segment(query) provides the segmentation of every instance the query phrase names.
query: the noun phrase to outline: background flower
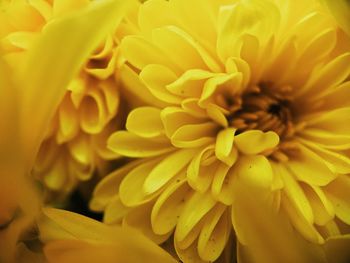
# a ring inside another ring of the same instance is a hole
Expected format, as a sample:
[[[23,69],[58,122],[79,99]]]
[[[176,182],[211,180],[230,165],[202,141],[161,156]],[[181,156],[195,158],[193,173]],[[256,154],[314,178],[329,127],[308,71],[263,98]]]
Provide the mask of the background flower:
[[[216,260],[225,248],[233,227],[240,245],[248,243],[247,230],[253,222],[244,219],[244,205],[238,197],[240,185],[249,185],[259,190],[256,196],[268,204],[270,209],[287,217],[292,226],[308,241],[321,245],[329,237],[340,233],[339,221],[349,224],[348,201],[350,163],[349,154],[349,131],[346,125],[350,111],[348,104],[350,64],[349,40],[333,21],[332,17],[321,9],[316,1],[163,1],[149,0],[142,5],[138,13],[140,34],[125,37],[121,44],[121,50],[128,63],[123,66],[124,80],[134,83],[139,78],[144,85],[127,85],[130,93],[146,102],[147,106],[136,108],[128,115],[126,130],[117,132],[109,138],[109,147],[118,154],[139,159],[109,175],[96,187],[91,207],[104,213],[105,223],[117,223],[138,228],[157,243],[161,243],[174,234],[175,247],[180,259],[186,262],[207,262]]]
[[[129,31],[126,18],[117,30],[113,29],[85,63],[79,74],[67,86],[67,91],[55,115],[39,153],[34,169],[35,176],[39,177],[48,188],[56,191],[60,190],[59,194],[64,195],[72,190],[78,182],[90,179],[97,167],[100,171],[106,168],[105,160],[114,159],[119,157],[105,148],[106,141],[112,130],[119,129],[121,116],[117,117],[119,105],[119,93],[120,83],[118,79],[117,64],[122,63],[119,53],[118,45],[121,37]],[[4,21],[1,45],[6,52],[5,57],[15,68],[22,59],[25,52],[49,24],[66,15],[89,6],[90,1],[85,0],[77,1],[8,1],[3,8]],[[64,45],[66,39],[60,39],[61,44]],[[133,4],[137,7],[136,0]],[[117,18],[114,25],[118,24]],[[69,33],[67,27],[67,38]]]

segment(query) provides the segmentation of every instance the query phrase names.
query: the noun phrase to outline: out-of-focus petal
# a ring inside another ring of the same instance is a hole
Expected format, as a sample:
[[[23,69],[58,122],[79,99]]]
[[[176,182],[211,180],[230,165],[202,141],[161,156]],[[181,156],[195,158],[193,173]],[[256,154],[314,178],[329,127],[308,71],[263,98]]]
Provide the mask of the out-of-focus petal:
[[[120,226],[108,226],[86,217],[68,211],[46,208],[44,212],[47,218],[39,224],[39,228],[47,224],[48,221],[52,221],[60,230],[71,234],[72,237],[60,240],[56,240],[57,229],[52,231],[51,227],[42,228],[42,239],[51,239],[44,249],[45,254],[50,263],[76,262],[80,262],[84,261],[93,263],[102,262],[118,262],[129,263],[144,262],[145,259],[151,262],[175,263],[176,261],[169,254],[138,232],[128,228],[123,228]]]

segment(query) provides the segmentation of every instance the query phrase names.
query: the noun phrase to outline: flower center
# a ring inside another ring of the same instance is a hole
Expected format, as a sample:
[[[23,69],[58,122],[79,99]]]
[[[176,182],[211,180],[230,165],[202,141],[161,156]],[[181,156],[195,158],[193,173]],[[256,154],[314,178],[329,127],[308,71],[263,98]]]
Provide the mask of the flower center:
[[[227,118],[231,126],[237,129],[236,134],[238,134],[248,130],[260,130],[264,132],[273,131],[279,135],[281,141],[278,147],[264,154],[277,161],[287,161],[297,150],[297,145],[294,140],[294,136],[298,128],[293,122],[294,117],[292,99],[290,95],[292,88],[289,86],[280,87],[276,88],[267,83],[262,83],[251,88],[242,95],[236,96],[226,99],[226,103],[230,112],[227,116]]]

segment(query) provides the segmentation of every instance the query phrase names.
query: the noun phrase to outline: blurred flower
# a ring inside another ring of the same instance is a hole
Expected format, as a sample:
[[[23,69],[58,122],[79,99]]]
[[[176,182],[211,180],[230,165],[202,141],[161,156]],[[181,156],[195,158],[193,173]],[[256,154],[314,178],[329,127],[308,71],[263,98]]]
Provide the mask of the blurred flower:
[[[14,262],[16,256],[30,255],[23,246],[23,244],[19,244],[32,224],[39,211],[41,201],[29,175],[34,163],[35,158],[48,126],[60,101],[64,95],[68,83],[78,71],[82,64],[97,45],[107,34],[115,24],[116,19],[121,17],[127,4],[120,1],[102,1],[92,5],[87,9],[82,10],[62,19],[58,19],[50,24],[36,42],[25,55],[23,63],[17,67],[10,67],[0,48],[0,116],[1,120],[0,141],[0,262]],[[59,41],[66,33],[68,25],[74,33],[66,41],[63,47]],[[28,262],[29,258],[25,258],[22,262]],[[51,66],[52,60],[56,63]]]
[[[39,153],[39,155],[34,167],[34,174],[41,179],[50,190],[61,190],[61,194],[72,190],[78,181],[90,179],[96,168],[104,169],[104,160],[118,157],[106,148],[106,141],[112,130],[116,130],[120,124],[116,120],[119,104],[119,83],[116,69],[117,63],[121,63],[118,49],[119,38],[126,32],[120,32],[123,25],[115,32],[115,27],[119,22],[117,18],[114,22],[115,26],[104,40],[85,63],[77,77],[67,86],[67,91],[55,115]],[[1,45],[6,52],[5,58],[16,67],[23,56],[41,33],[45,31],[47,26],[51,23],[77,10],[81,10],[92,4],[88,0],[68,1],[41,1],[9,1],[4,8],[4,22]],[[67,30],[65,38],[70,37],[74,32]],[[64,45],[65,39],[59,41]],[[137,7],[136,0],[134,4]]]
[[[108,147],[120,155],[141,159],[132,162],[104,178],[96,188],[91,203],[91,209],[104,212],[104,221],[109,224],[117,223],[138,228],[156,243],[161,243],[174,234],[175,249],[183,262],[214,262],[221,254],[233,229],[240,244],[249,244],[249,229],[259,224],[260,218],[246,220],[245,205],[239,197],[240,185],[247,185],[259,190],[253,196],[267,204],[268,208],[285,216],[293,227],[307,240],[315,244],[321,244],[330,236],[340,234],[338,220],[350,225],[349,209],[350,173],[350,130],[347,124],[350,115],[349,98],[350,50],[349,39],[337,26],[330,15],[324,12],[316,1],[266,0],[235,1],[231,0],[210,1],[160,0],[148,0],[138,10],[140,34],[125,37],[121,44],[121,51],[127,62],[120,71],[130,93],[148,105],[134,109],[128,116],[125,131],[118,131],[109,138]]]

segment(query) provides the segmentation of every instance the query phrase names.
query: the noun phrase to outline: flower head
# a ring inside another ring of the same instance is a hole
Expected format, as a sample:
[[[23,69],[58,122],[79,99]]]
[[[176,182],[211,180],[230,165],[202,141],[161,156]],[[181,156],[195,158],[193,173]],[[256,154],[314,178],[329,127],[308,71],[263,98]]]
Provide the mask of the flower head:
[[[118,46],[120,36],[126,33],[122,31],[126,26],[120,25],[115,34],[115,27],[94,52],[90,56],[84,64],[80,72],[67,87],[67,91],[55,115],[39,153],[34,169],[35,176],[40,178],[47,187],[52,190],[62,190],[67,193],[72,190],[79,180],[88,180],[97,169],[104,169],[106,159],[112,159],[118,157],[105,148],[106,141],[112,130],[118,129],[117,115],[119,104],[119,82],[115,76],[119,74],[115,69],[120,60]],[[47,27],[51,23],[78,10],[87,9],[91,5],[90,1],[36,1],[32,2],[24,1],[9,1],[4,8],[5,25],[2,35],[1,46],[6,51],[5,58],[15,67],[22,59],[26,52]],[[117,18],[114,25],[118,24]]]
[[[337,229],[335,218],[350,225],[347,193],[350,187],[349,128],[345,125],[350,117],[349,99],[350,49],[349,40],[334,22],[331,16],[323,11],[316,1],[266,0],[219,1],[149,0],[140,7],[138,17],[140,33],[123,39],[121,46],[122,54],[127,61],[124,72],[132,71],[125,80],[132,82],[132,76],[140,79],[145,88],[134,88],[134,94],[149,104],[135,109],[127,116],[126,131],[118,131],[109,138],[109,148],[122,155],[139,159],[106,177],[97,187],[91,205],[93,209],[105,211],[105,221],[109,223],[123,221],[124,225],[137,227],[156,242],[161,243],[173,234],[177,253],[184,262],[206,262],[216,260],[224,250],[233,228],[240,243],[246,244],[248,223],[239,211],[243,208],[238,196],[240,187],[248,186],[276,212],[286,215],[289,221],[304,238],[314,243],[323,243],[325,238],[333,234],[329,228]]]

